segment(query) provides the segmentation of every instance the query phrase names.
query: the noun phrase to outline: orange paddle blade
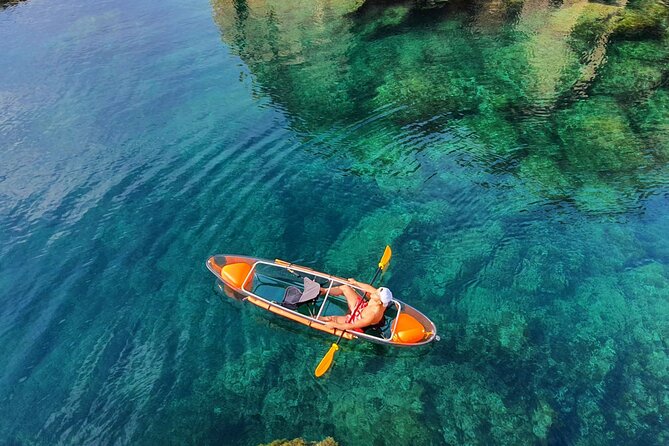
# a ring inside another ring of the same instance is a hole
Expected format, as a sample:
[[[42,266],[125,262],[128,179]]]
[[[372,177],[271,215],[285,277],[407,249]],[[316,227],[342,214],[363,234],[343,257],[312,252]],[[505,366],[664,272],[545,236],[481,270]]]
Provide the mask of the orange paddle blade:
[[[315,376],[320,377],[327,372],[331,365],[333,361],[335,352],[339,349],[338,345],[335,343],[333,343],[329,350],[323,358],[317,367],[315,371]]]
[[[382,257],[378,265],[378,267],[382,270],[384,270],[389,262],[392,255],[392,251],[389,245],[387,245],[385,249]]]

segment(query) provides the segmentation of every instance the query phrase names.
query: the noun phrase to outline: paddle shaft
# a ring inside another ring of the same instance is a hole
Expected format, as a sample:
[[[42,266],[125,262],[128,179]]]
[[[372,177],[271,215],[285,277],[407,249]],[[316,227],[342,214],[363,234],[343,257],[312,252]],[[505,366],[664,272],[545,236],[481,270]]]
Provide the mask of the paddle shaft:
[[[371,281],[370,280],[370,285],[373,285],[374,282],[378,276],[378,275],[381,271],[381,267],[378,267]]]
[[[336,342],[332,344],[332,345],[315,370],[315,376],[318,377],[322,376],[330,367],[334,358],[335,352],[339,349],[338,344],[347,330],[342,329],[341,333]],[[385,268],[389,262],[392,255],[391,247],[387,245],[384,251],[384,253],[378,265],[378,267],[370,283],[373,288],[373,283],[378,276],[379,272]],[[351,321],[364,300],[364,289],[363,294],[354,310],[348,320]]]

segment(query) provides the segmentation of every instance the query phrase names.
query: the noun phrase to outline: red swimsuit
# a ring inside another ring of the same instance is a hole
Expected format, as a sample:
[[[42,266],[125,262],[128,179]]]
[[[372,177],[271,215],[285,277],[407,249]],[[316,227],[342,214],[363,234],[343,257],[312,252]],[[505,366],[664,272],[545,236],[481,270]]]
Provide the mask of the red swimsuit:
[[[361,318],[363,309],[368,305],[368,301],[361,299],[359,301],[357,306],[353,313],[349,316],[348,323],[353,323],[360,319]],[[351,330],[361,332],[363,331],[359,328],[352,328]]]

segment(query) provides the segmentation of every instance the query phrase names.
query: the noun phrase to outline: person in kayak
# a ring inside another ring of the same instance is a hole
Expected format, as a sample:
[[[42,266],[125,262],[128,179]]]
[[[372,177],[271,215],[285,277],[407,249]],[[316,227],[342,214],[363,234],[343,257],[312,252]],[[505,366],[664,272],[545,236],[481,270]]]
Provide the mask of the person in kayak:
[[[353,285],[363,290],[369,296],[369,300],[365,301],[351,286],[345,284],[340,286],[334,287],[330,290],[330,295],[335,296],[345,296],[349,309],[349,314],[341,316],[323,316],[319,319],[326,321],[326,325],[339,329],[358,330],[378,323],[382,320],[386,308],[393,298],[392,292],[387,288],[383,287],[377,288],[350,278],[349,282]]]

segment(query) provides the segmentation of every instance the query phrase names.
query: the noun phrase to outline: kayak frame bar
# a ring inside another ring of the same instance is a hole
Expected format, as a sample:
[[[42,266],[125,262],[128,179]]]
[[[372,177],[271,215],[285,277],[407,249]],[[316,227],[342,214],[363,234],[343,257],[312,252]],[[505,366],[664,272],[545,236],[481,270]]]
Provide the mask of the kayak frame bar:
[[[329,297],[330,292],[334,283],[335,282],[331,280],[330,279],[328,288],[324,297],[323,303],[321,305],[319,309],[318,313],[316,317],[317,320],[320,320],[320,316],[321,316],[326,304]]]

